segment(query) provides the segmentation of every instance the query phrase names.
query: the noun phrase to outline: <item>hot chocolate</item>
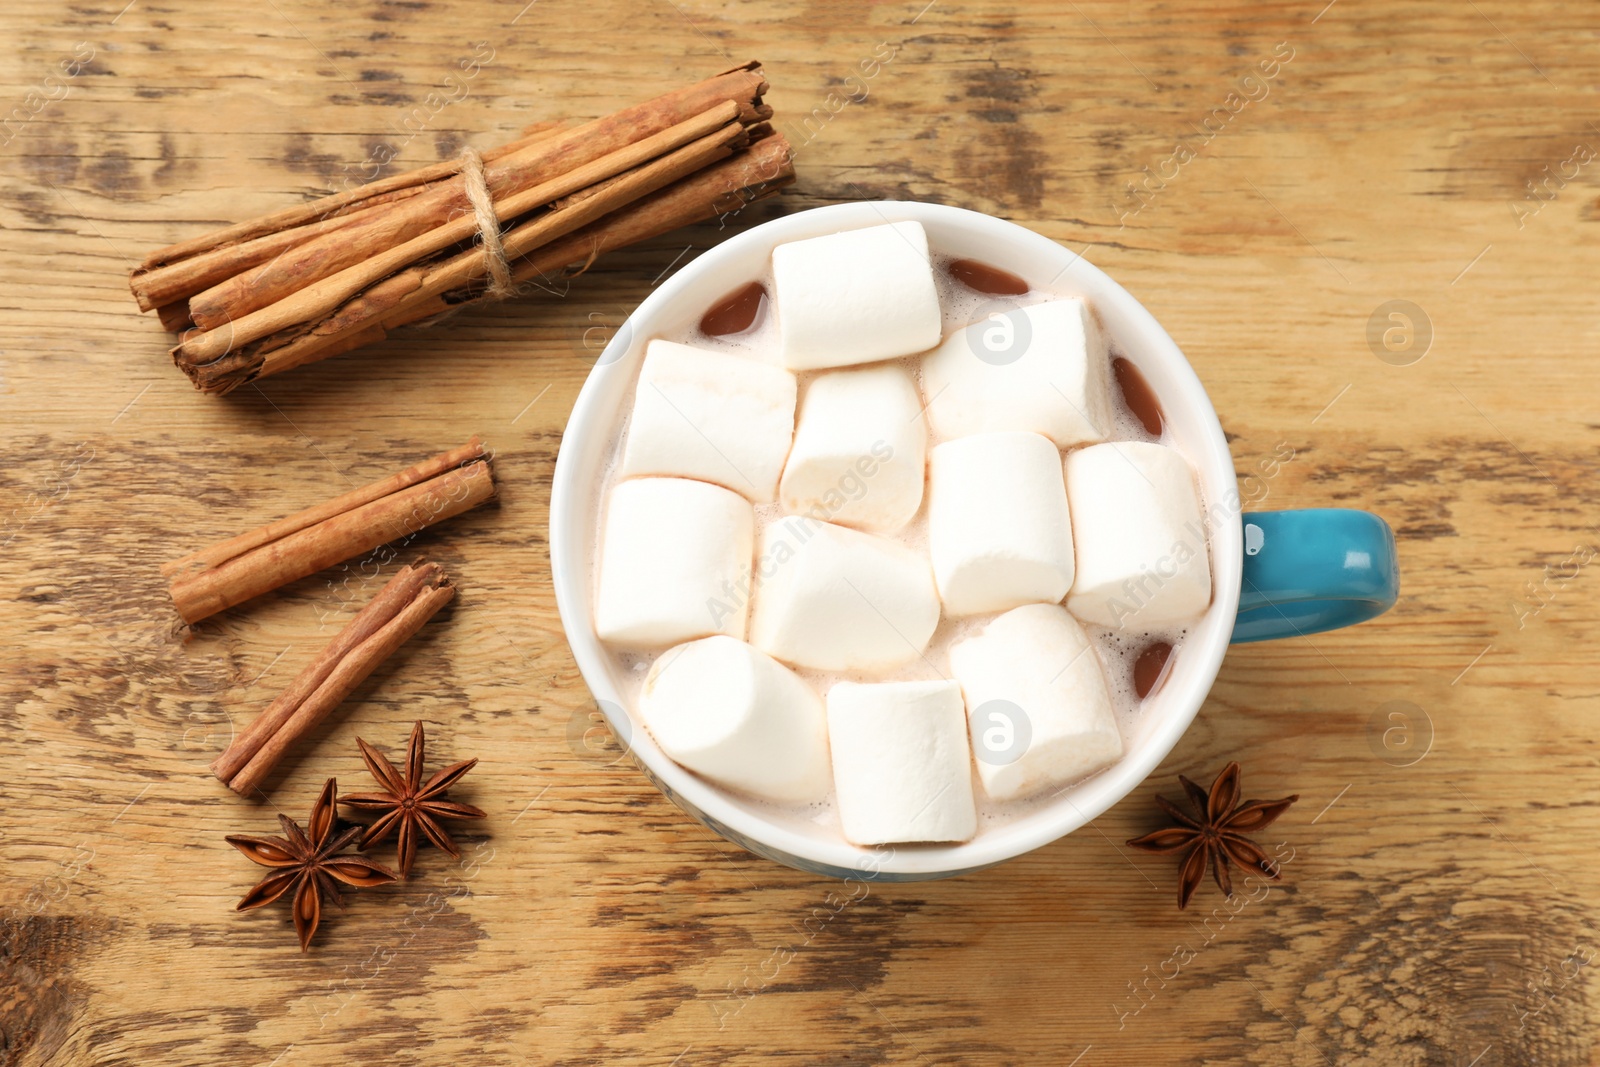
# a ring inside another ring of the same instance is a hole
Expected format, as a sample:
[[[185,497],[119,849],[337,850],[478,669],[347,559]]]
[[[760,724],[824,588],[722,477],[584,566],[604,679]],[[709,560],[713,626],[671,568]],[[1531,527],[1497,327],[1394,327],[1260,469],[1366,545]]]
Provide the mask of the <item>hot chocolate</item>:
[[[767,273],[732,290],[682,335],[651,340],[603,482],[594,591],[604,639],[625,670],[624,702],[670,757],[712,782],[861,844],[962,840],[1022,814],[1119,759],[1212,593],[1203,506],[1189,463],[1169,445],[1157,393],[1082,298],[1035,289],[1000,266],[942,255],[916,223],[895,223],[778,246]],[[904,802],[925,792],[938,798],[927,808]],[[950,727],[952,699],[966,728]]]

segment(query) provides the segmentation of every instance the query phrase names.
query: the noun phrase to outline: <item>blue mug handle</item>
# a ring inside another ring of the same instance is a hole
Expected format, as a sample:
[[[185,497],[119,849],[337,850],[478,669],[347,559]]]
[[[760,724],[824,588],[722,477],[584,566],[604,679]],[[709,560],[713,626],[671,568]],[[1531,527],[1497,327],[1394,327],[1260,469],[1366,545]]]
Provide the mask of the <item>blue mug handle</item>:
[[[1272,512],[1246,513],[1242,516],[1245,552],[1239,609],[1231,642],[1244,643],[1312,634],[1363,622],[1382,614],[1396,603],[1400,587],[1394,534],[1383,518],[1369,512],[1347,509],[1303,509]]]

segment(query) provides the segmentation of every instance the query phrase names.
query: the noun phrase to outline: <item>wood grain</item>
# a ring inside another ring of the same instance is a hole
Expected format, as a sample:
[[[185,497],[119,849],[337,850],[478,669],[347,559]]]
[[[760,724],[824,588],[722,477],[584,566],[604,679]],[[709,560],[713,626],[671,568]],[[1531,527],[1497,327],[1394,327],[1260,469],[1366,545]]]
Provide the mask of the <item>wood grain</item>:
[[[1587,962],[1600,956],[1598,576],[1568,560],[1597,544],[1596,164],[1569,164],[1577,147],[1599,148],[1600,16],[1581,2],[1081,3],[638,2],[399,0],[59,4],[14,0],[0,16],[0,419],[0,724],[0,1064],[601,1063],[1575,1065],[1599,1063],[1600,995]],[[410,167],[504,139],[540,119],[596,115],[753,55],[767,64],[780,125],[799,149],[797,185],[746,212],[739,225],[829,201],[907,196],[997,212],[1083,252],[1148,304],[1198,368],[1264,507],[1344,505],[1378,509],[1400,532],[1404,596],[1383,620],[1346,632],[1234,649],[1195,726],[1150,783],[1087,829],[1000,868],[946,883],[878,887],[847,903],[836,886],[745,855],[677,812],[599,734],[555,614],[545,541],[551,472],[563,425],[604,336],[657,282],[721,236],[705,226],[609,258],[562,292],[466,313],[441,331],[398,338],[217,399],[198,395],[169,364],[166,335],[130,301],[125,272],[150,249],[342,187],[386,144]],[[228,795],[205,766],[377,587],[358,569],[319,574],[177,636],[158,569],[161,561],[403,467],[479,431],[498,451],[502,498],[414,540],[459,583],[460,599],[359,690],[261,805]],[[302,958],[284,910],[231,911],[256,876],[222,835],[270,831],[275,808],[302,819],[325,775],[361,782],[354,736],[396,751],[415,717],[426,718],[433,762],[483,756],[460,795],[492,814],[464,830],[464,862],[424,851],[411,884],[357,895]],[[1250,795],[1303,795],[1268,843],[1290,855],[1284,885],[1227,906],[1210,885],[1179,915],[1172,862],[1126,851],[1179,771],[1204,778],[1238,757]],[[1387,300],[1411,300],[1432,325],[1425,357],[1393,366],[1368,346],[1368,318]],[[494,51],[460,100],[428,101],[480,41]],[[1282,45],[1293,53],[1261,87],[1241,81]],[[870,82],[849,80],[875,51],[892,56]]]

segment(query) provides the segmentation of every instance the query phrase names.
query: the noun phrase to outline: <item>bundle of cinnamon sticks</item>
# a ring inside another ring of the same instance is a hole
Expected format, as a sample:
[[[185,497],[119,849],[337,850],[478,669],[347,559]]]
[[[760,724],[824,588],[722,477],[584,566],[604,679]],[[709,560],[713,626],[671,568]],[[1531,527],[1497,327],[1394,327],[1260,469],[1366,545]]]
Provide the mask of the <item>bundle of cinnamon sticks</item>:
[[[473,300],[504,296],[516,284],[583,268],[598,254],[739,208],[793,180],[791,149],[770,126],[771,108],[761,102],[767,85],[758,62],[750,63],[578,127],[543,127],[496,149],[404,173],[159,250],[134,271],[129,283],[142,311],[156,311],[165,326],[181,335],[172,357],[201,391],[224,393],[242,384],[379,340],[396,327],[426,323]]]

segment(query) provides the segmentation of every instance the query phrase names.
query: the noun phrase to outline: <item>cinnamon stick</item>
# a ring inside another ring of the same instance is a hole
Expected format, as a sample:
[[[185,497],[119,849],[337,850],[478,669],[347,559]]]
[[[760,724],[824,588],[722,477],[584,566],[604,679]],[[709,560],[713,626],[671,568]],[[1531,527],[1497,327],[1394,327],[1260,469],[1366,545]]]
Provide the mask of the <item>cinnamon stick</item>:
[[[489,500],[495,493],[491,459],[477,436],[466,445],[439,455],[392,476],[165,565],[162,572],[171,579],[170,593],[181,618],[191,624],[266,592],[461,513]]]
[[[397,573],[301,672],[290,685],[211,765],[211,771],[233,791],[245,796],[258,788],[284,756],[338,706],[354,689],[454,596],[455,590],[438,564],[419,561]]]

